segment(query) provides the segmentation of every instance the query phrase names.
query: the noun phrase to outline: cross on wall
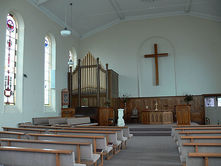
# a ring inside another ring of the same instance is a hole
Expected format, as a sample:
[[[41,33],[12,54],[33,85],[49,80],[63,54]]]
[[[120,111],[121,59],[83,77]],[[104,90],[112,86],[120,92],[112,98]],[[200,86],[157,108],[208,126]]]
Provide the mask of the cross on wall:
[[[158,57],[167,56],[168,56],[168,53],[158,53],[158,46],[155,42],[154,47],[154,54],[148,54],[144,55],[144,58],[155,58],[155,74],[156,78],[155,76],[156,80],[156,86],[160,85],[159,84],[159,78],[158,63]]]

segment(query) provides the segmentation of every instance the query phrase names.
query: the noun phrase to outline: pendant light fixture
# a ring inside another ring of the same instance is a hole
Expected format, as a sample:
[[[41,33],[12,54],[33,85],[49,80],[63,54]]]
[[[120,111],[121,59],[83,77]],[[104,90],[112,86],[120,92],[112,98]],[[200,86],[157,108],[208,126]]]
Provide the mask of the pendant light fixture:
[[[68,7],[67,5],[67,10],[65,10],[65,28],[64,29],[60,31],[61,36],[66,37],[66,36],[70,36],[71,34],[71,29],[70,31],[67,27],[67,19]],[[70,5],[71,11],[71,24],[72,22],[72,3],[68,4]]]

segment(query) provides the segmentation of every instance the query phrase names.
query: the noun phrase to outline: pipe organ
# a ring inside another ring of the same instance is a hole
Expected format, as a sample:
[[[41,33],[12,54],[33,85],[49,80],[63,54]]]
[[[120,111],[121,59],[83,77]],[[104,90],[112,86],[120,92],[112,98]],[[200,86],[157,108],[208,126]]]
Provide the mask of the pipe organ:
[[[69,72],[68,82],[69,92],[71,92],[70,99],[70,103],[71,107],[77,107],[86,106],[97,107],[104,106],[105,101],[109,101],[114,97],[118,98],[118,74],[112,70],[108,70],[108,65],[107,63],[105,67],[100,63],[99,58],[95,59],[90,52],[81,60],[78,60],[78,64],[76,68],[73,72]],[[114,82],[112,78],[114,74],[115,75],[114,80]],[[114,92],[114,95],[112,95],[112,88]]]

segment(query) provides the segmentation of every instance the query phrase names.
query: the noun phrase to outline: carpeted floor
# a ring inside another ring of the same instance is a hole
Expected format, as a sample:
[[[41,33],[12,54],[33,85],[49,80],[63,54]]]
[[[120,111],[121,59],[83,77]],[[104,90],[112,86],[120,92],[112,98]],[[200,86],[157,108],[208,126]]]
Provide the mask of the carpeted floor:
[[[181,164],[178,156],[178,152],[175,144],[171,137],[171,136],[136,136],[129,140],[127,145],[127,149],[123,150],[112,158],[112,159],[104,161],[104,166],[181,166]]]

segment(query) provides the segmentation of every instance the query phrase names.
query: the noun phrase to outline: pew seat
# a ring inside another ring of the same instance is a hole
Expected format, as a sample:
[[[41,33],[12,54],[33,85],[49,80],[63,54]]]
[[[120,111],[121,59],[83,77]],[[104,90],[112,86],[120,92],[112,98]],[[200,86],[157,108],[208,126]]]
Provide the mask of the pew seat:
[[[117,132],[117,139],[120,141],[122,141],[121,145],[117,148],[119,149],[118,151],[119,153],[120,148],[125,147],[126,147],[126,144],[127,138],[123,136],[123,130],[121,129],[103,128],[92,128],[94,127],[90,128],[85,128],[81,127],[77,128],[74,128],[70,127],[72,128],[66,127],[68,128],[62,128],[66,130],[71,130],[73,131],[78,130],[82,130],[89,131],[87,130],[94,131],[112,131]]]
[[[84,142],[88,143],[88,142],[92,144],[93,148],[93,153],[98,155],[94,155],[92,159],[93,161],[96,160],[97,160],[99,154],[99,159],[101,156],[101,161],[103,161],[102,157],[103,151],[106,151],[107,149],[107,145],[106,140],[104,136],[97,136],[79,135],[67,135],[49,134],[37,134],[33,133],[33,134],[30,133],[26,135],[30,136],[29,137],[29,139],[36,140],[52,140],[57,141],[80,142]],[[97,149],[101,149],[102,150],[101,153],[97,154]],[[109,153],[108,151],[107,153]]]
[[[180,159],[182,163],[185,163],[186,161],[187,156],[188,158],[188,153],[190,152],[205,153],[205,152],[208,153],[217,153],[221,152],[221,143],[183,143],[182,147],[181,148],[180,155]]]
[[[25,133],[44,133],[48,131],[45,129],[39,129],[25,128],[20,128],[6,127],[2,127],[4,131],[20,132],[27,134]]]
[[[19,138],[17,139],[25,138],[26,137],[25,133],[21,132],[17,132],[5,131],[0,131],[0,138]]]
[[[119,127],[121,126],[91,126],[81,125],[77,125],[76,127],[91,128],[99,128],[114,129],[123,129],[123,136],[128,138],[129,140],[133,135],[134,134],[130,134],[129,127],[127,126]]]
[[[0,164],[10,166],[87,166],[84,164],[76,164],[73,159],[74,154],[72,151],[68,150],[64,150],[46,149],[26,148],[19,147],[15,147],[1,146],[0,149]],[[13,160],[12,158],[13,155]]]
[[[188,156],[186,163],[186,166],[220,166],[221,164],[221,153],[189,153]]]
[[[1,139],[0,140],[0,145],[3,146],[12,146],[16,147],[33,148],[46,148],[51,149],[70,150],[74,152],[76,157],[75,160],[77,163],[81,163],[83,161],[88,160],[86,161],[91,161],[94,163],[94,160],[92,161],[93,158],[95,158],[93,153],[92,150],[92,145],[89,143],[67,142],[42,140],[36,140],[18,139],[13,139],[3,138]]]

